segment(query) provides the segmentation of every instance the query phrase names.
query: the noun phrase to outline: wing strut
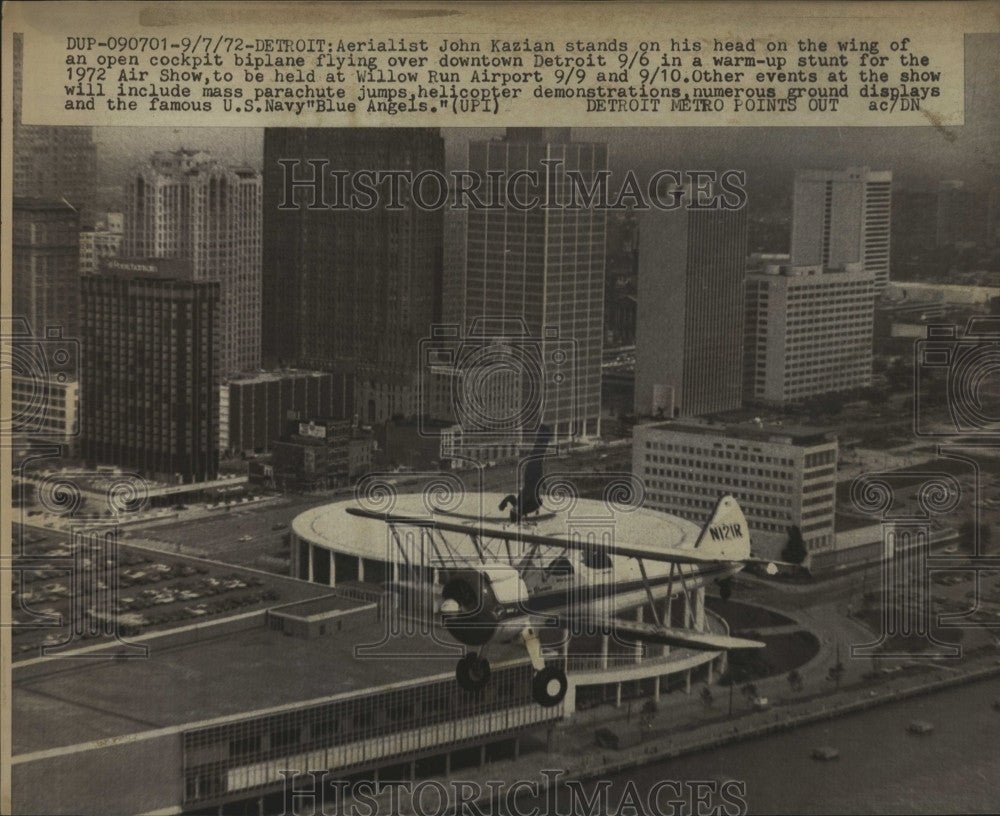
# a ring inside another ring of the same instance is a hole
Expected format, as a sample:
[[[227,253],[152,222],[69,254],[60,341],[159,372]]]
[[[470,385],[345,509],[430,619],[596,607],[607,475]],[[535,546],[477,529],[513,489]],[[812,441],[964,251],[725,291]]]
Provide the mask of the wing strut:
[[[684,628],[693,627],[694,623],[693,613],[691,610],[690,591],[687,585],[684,568],[678,570],[680,575],[682,590],[684,594],[685,603]]]
[[[486,564],[486,560],[482,544],[478,536],[474,533],[470,533],[469,536],[478,554],[482,564]]]
[[[410,560],[394,524],[388,524],[390,533],[395,543],[401,557],[406,565],[410,567]]]
[[[642,575],[644,588],[648,599],[655,622],[659,626],[663,625],[650,588],[647,574],[643,559],[639,558],[637,561]],[[673,569],[673,565],[671,565],[671,572]]]

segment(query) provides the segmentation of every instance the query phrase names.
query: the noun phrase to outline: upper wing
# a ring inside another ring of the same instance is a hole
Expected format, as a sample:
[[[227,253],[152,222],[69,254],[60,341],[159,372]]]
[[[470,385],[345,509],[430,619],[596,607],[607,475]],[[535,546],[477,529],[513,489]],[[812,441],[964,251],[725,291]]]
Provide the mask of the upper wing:
[[[429,527],[446,532],[455,532],[481,538],[486,537],[568,549],[584,550],[599,549],[610,550],[610,554],[635,557],[653,560],[678,563],[706,563],[721,560],[706,552],[701,554],[698,550],[664,551],[619,545],[609,548],[593,543],[555,536],[528,533],[519,528],[506,529],[480,525],[455,523],[439,520],[370,511],[362,508],[346,508],[346,513],[394,524]]]
[[[611,555],[640,558],[655,561],[683,564],[702,564],[722,562],[745,561],[750,558],[749,531],[742,513],[732,496],[724,496],[719,502],[712,517],[703,529],[694,548],[684,549],[664,549],[653,543],[644,546],[632,544],[615,544],[607,546],[574,538],[529,533],[519,528],[510,529],[450,522],[437,519],[416,518],[378,512],[352,507],[346,510],[350,514],[395,524],[421,526],[483,538],[493,538],[584,551],[602,550]]]

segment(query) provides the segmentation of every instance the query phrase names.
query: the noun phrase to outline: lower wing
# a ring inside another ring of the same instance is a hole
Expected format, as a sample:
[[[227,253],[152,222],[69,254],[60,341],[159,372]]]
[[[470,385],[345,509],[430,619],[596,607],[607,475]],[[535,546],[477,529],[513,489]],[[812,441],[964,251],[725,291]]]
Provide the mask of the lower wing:
[[[662,626],[651,622],[643,622],[614,618],[596,619],[589,617],[577,620],[574,615],[562,611],[551,616],[540,615],[522,616],[507,619],[500,626],[511,636],[531,625],[543,628],[554,625],[562,628],[579,630],[583,628],[594,633],[612,633],[625,640],[682,647],[703,651],[718,651],[734,649],[758,649],[766,646],[765,642],[683,628]]]
[[[607,621],[607,627],[617,635],[625,639],[650,643],[692,648],[698,650],[719,650],[757,648],[763,648],[766,644],[760,641],[734,637],[727,635],[696,631],[690,629],[662,626],[655,623],[633,621],[613,618]]]

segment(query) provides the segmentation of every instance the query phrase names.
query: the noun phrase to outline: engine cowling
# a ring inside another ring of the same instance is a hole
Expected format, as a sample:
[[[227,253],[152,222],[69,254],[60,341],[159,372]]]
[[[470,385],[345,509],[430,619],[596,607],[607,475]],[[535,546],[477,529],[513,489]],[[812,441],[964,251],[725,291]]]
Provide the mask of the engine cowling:
[[[443,586],[441,611],[442,621],[449,634],[461,643],[471,646],[482,646],[493,638],[504,619],[525,613],[523,605],[527,600],[528,594],[524,582],[515,570],[507,568],[477,570],[460,570],[453,573]]]

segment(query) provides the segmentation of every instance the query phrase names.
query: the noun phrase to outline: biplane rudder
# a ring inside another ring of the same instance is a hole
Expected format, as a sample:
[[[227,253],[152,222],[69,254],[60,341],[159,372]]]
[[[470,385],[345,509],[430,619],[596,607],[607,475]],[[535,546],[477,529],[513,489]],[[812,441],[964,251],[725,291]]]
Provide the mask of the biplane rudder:
[[[719,499],[710,519],[701,532],[695,546],[702,554],[711,554],[722,560],[740,561],[750,558],[751,548],[749,528],[744,514],[735,498],[729,494]]]

